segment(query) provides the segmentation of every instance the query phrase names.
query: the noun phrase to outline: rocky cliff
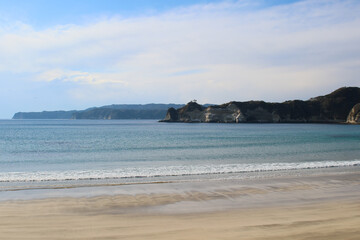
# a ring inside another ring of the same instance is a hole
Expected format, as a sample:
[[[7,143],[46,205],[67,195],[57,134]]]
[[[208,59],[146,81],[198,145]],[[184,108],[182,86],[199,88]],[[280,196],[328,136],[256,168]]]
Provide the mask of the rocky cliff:
[[[359,110],[360,106],[356,105],[360,102],[360,88],[354,87],[343,87],[327,95],[316,97],[306,101],[296,100],[279,103],[270,103],[262,101],[232,102],[220,105],[205,107],[200,105],[195,102],[190,102],[184,107],[177,109],[171,108],[169,109],[163,122],[209,122],[232,123],[346,123],[358,123],[360,115]]]
[[[347,118],[347,123],[356,124],[360,124],[360,103],[359,103],[355,105],[351,110]]]

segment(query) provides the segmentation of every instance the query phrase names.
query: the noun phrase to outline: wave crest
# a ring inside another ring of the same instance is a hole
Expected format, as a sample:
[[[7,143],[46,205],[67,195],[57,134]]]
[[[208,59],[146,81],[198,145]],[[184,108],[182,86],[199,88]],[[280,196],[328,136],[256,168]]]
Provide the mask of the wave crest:
[[[143,178],[156,177],[179,176],[198,175],[213,174],[240,173],[254,172],[290,170],[311,169],[322,168],[339,167],[360,166],[360,160],[353,160],[351,161],[334,161],[312,162],[288,163],[273,163],[251,164],[243,164],[201,165],[191,165],[152,167],[141,167],[123,168],[108,170],[97,170],[75,171],[56,171],[22,172],[14,172],[0,173],[0,182],[24,182],[47,181],[87,180],[113,179],[132,178]]]

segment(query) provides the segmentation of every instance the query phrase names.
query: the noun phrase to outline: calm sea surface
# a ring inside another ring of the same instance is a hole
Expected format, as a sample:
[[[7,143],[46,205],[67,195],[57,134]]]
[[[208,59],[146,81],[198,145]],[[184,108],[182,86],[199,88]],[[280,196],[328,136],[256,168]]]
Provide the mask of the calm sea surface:
[[[182,179],[190,176],[195,179],[205,175],[209,177],[218,177],[224,174],[242,175],[256,172],[286,170],[316,169],[333,167],[360,166],[360,126],[348,125],[306,124],[205,124],[159,123],[153,120],[0,120],[0,183],[11,184],[28,182],[91,181],[107,180],[128,181],[164,180],[173,178]]]

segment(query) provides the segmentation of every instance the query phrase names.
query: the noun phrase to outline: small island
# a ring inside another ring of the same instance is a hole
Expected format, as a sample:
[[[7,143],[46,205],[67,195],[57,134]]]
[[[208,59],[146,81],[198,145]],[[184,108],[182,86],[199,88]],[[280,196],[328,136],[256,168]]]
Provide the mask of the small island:
[[[161,122],[215,123],[337,123],[360,124],[360,88],[356,87],[343,87],[327,95],[312,98],[306,101],[298,100],[286,101],[282,103],[272,103],[261,101],[256,101],[238,102],[234,101],[220,105],[210,106],[206,107],[199,104],[193,100],[183,107],[177,109],[173,108],[169,108],[165,118]]]

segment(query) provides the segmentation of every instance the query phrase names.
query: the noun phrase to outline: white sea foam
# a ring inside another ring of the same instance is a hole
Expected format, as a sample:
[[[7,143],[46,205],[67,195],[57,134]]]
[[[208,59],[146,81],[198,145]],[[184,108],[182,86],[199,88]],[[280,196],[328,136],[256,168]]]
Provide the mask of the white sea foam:
[[[118,179],[125,178],[142,178],[155,177],[178,176],[193,175],[216,174],[239,173],[269,171],[290,170],[311,169],[320,168],[341,167],[360,166],[360,160],[353,160],[351,161],[333,161],[311,162],[289,163],[273,163],[251,164],[234,164],[212,165],[190,165],[174,166],[152,167],[137,167],[108,170],[95,170],[73,171],[54,171],[32,172],[8,172],[0,173],[0,182],[21,182],[44,181],[55,181],[78,180]]]

